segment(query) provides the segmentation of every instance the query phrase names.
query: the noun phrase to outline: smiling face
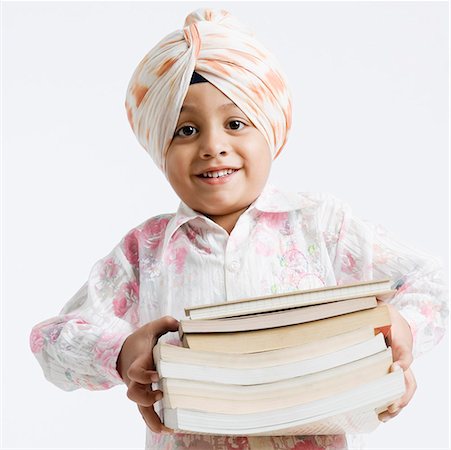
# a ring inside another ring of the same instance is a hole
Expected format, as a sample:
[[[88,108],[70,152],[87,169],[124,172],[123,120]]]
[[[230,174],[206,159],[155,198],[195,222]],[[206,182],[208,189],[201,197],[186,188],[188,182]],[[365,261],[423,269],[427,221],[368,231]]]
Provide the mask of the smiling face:
[[[243,112],[226,96],[210,83],[204,82],[191,85],[183,104],[173,139],[169,147],[166,158],[166,175],[171,185],[181,200],[194,210],[203,213],[220,225],[230,233],[239,217],[261,193],[269,175],[272,159],[268,145],[263,135],[253,125]]]

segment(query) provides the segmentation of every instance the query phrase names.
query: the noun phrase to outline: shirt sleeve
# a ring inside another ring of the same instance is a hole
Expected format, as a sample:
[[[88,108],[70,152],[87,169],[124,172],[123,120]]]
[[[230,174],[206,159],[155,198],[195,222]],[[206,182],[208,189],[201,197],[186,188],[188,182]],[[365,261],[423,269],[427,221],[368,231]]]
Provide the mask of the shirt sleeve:
[[[338,285],[364,280],[388,278],[392,280],[396,294],[389,302],[394,305],[410,325],[413,337],[413,356],[417,357],[430,349],[439,342],[445,333],[448,314],[448,295],[441,261],[402,242],[380,225],[374,225],[355,216],[348,205],[330,195],[325,195],[322,204],[320,218],[321,227],[331,260]]]
[[[107,389],[123,382],[116,368],[117,358],[125,340],[138,326],[139,281],[137,268],[131,264],[123,248],[125,239],[106,256],[97,261],[90,272],[88,280],[63,308],[58,316],[49,319],[34,326],[30,336],[30,347],[41,366],[47,379],[54,384],[64,390],[69,391],[82,387],[91,390]]]

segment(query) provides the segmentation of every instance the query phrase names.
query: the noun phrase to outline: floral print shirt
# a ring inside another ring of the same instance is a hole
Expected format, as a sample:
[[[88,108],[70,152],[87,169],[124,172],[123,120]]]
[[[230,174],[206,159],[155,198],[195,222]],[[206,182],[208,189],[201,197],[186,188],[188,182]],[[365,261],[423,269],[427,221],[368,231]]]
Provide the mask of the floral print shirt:
[[[59,315],[36,325],[31,332],[30,341],[31,349],[41,365],[47,379],[64,390],[73,390],[81,387],[92,390],[107,389],[122,382],[116,368],[116,361],[124,340],[137,328],[164,315],[170,315],[178,319],[184,318],[184,307],[276,293],[382,278],[391,278],[398,293],[390,300],[411,325],[414,340],[414,358],[428,350],[440,340],[445,332],[448,309],[445,285],[441,277],[441,265],[437,260],[403,244],[391,236],[384,228],[370,224],[354,216],[349,206],[331,195],[323,193],[285,193],[268,184],[261,195],[240,217],[230,235],[207,217],[194,211],[182,202],[176,213],[153,217],[131,230],[110,253],[95,264],[86,283],[63,308]],[[304,436],[255,438],[180,434],[158,435],[147,430],[146,449],[161,449],[246,450],[252,448],[277,450],[292,449],[346,449],[346,436]],[[177,342],[177,333],[167,333],[161,340]]]

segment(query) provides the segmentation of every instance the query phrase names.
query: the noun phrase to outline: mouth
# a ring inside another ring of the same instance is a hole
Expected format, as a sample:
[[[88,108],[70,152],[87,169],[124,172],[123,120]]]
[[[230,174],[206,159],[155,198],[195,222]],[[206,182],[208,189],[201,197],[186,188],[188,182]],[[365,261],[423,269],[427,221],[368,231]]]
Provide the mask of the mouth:
[[[233,173],[239,170],[240,169],[236,169],[228,168],[226,169],[204,172],[198,175],[197,176],[197,177],[202,178],[221,178],[229,176]]]

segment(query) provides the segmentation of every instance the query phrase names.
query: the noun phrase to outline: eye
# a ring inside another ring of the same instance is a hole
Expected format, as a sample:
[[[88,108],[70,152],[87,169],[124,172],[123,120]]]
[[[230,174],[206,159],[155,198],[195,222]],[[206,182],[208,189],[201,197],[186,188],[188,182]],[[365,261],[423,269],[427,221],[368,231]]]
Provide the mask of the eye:
[[[232,130],[238,130],[242,129],[245,125],[244,123],[239,120],[233,120],[229,122],[229,125]]]
[[[175,136],[188,137],[192,136],[197,132],[196,128],[190,125],[185,125],[177,130],[174,135]]]

